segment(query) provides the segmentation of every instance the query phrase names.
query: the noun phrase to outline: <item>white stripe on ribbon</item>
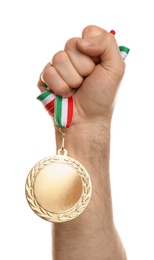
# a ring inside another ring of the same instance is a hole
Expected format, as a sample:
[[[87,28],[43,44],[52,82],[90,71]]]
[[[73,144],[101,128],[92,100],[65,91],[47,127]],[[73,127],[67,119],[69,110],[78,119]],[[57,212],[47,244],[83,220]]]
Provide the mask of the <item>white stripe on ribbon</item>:
[[[43,105],[45,106],[49,103],[56,98],[56,95],[52,93],[51,94],[47,96],[47,97],[42,100]]]
[[[65,127],[66,127],[67,123],[68,111],[68,98],[62,98],[62,112],[61,116],[62,114],[61,119],[61,125]]]
[[[120,51],[122,58],[125,59],[126,58],[128,54],[126,52],[122,51]]]

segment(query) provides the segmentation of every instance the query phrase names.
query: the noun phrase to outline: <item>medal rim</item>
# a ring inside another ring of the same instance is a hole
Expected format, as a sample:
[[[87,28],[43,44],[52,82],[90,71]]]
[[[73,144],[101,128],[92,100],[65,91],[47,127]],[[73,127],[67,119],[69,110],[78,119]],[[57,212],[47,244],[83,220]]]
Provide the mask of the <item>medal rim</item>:
[[[53,222],[64,222],[72,220],[81,214],[85,209],[88,205],[91,197],[92,191],[92,185],[90,177],[87,171],[83,165],[79,162],[73,158],[65,155],[58,154],[54,156],[48,156],[41,160],[36,163],[28,174],[25,186],[25,192],[27,201],[32,210],[40,217],[48,221]],[[52,212],[46,209],[40,205],[35,196],[34,189],[35,178],[36,178],[39,173],[43,168],[51,163],[56,163],[59,159],[64,159],[62,160],[77,171],[80,177],[82,184],[82,191],[81,195],[79,199],[75,205],[69,209],[63,212]]]

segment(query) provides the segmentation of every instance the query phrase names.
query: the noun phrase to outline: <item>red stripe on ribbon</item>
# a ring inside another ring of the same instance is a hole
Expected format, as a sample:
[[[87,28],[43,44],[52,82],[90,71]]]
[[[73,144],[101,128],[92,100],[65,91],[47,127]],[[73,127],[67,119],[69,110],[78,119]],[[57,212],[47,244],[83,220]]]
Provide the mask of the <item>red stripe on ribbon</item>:
[[[74,98],[70,97],[68,99],[68,111],[67,122],[66,127],[69,128],[70,124],[71,126],[73,115],[73,99]]]
[[[54,113],[54,107],[52,107],[49,111],[48,109],[48,113],[51,117]]]
[[[48,104],[44,106],[47,111],[53,108],[54,106],[55,99],[53,99],[53,100],[48,103]]]

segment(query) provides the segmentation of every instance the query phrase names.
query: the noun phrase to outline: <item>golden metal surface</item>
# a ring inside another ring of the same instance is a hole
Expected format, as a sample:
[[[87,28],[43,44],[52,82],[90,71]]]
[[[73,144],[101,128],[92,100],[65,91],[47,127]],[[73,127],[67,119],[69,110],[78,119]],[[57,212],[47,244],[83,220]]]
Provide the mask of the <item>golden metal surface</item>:
[[[63,155],[61,154],[62,150],[60,149],[57,155],[52,157],[47,157],[37,163],[31,170],[27,178],[26,183],[26,197],[29,204],[32,210],[39,216],[44,219],[48,221],[55,222],[63,222],[71,220],[75,218],[83,212],[87,206],[89,202],[91,196],[92,188],[91,181],[88,173],[84,167],[80,163],[74,159],[70,157],[66,156],[67,152],[64,148],[63,151]]]
[[[35,180],[34,185],[34,190],[35,196],[39,204],[44,208],[50,211],[54,212],[58,212],[60,213],[69,209],[75,205],[79,199],[82,193],[82,183],[80,178],[77,172],[69,165],[62,163],[64,162],[60,162],[57,164],[53,163],[48,165],[41,170],[40,171]]]

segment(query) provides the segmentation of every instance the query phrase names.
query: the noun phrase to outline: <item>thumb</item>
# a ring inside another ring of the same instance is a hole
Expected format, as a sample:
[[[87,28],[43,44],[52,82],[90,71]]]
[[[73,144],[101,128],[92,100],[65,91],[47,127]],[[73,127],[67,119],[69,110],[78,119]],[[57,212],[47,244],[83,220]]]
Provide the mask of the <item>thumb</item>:
[[[112,61],[110,62],[117,60],[121,61],[122,59],[119,50],[119,48],[115,39],[114,35],[111,34],[106,32],[105,34],[101,34],[93,37],[83,38],[79,38],[77,42],[77,45],[78,49],[87,55],[92,57],[97,56],[99,56],[103,62],[108,61]]]

